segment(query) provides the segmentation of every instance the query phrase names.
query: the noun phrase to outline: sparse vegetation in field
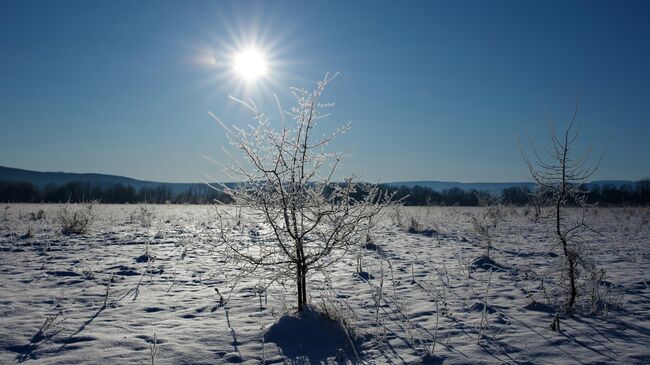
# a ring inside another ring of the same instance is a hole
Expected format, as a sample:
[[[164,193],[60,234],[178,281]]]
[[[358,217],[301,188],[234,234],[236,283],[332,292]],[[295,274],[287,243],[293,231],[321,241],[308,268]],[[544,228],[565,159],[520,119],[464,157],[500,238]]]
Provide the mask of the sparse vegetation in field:
[[[215,244],[213,216],[195,214],[205,208],[165,206],[164,217],[180,228],[167,230],[164,240],[151,240],[151,230],[141,225],[122,225],[132,210],[132,206],[94,205],[92,231],[62,241],[58,235],[57,206],[16,206],[22,217],[10,215],[8,225],[21,232],[31,225],[37,234],[30,240],[20,240],[19,236],[0,234],[0,246],[3,250],[0,289],[9,305],[2,318],[21,334],[22,342],[12,351],[0,349],[0,357],[10,353],[10,361],[34,358],[55,362],[68,351],[91,351],[100,341],[135,363],[164,363],[177,354],[209,363],[225,342],[224,358],[243,362],[263,358],[293,360],[308,352],[315,360],[353,362],[440,362],[455,358],[459,347],[472,359],[492,356],[506,363],[510,357],[524,363],[532,346],[539,346],[554,331],[576,337],[554,348],[543,348],[553,355],[541,355],[541,359],[562,357],[565,351],[595,359],[608,359],[606,350],[592,343],[595,352],[580,345],[586,336],[603,337],[611,348],[626,348],[625,362],[644,351],[608,334],[607,328],[629,329],[649,287],[640,273],[648,266],[641,253],[648,249],[642,244],[649,231],[640,224],[648,209],[589,210],[593,225],[608,234],[591,236],[601,242],[616,242],[592,253],[606,271],[597,271],[578,287],[582,292],[572,318],[557,312],[564,302],[554,289],[566,284],[554,274],[559,266],[545,224],[534,223],[519,210],[504,209],[507,214],[499,223],[498,265],[472,259],[485,256],[485,249],[464,238],[474,234],[469,213],[489,215],[490,208],[437,207],[431,208],[402,207],[399,212],[407,226],[411,217],[429,227],[435,221],[436,235],[413,234],[395,224],[391,209],[375,217],[370,249],[364,239],[349,253],[312,274],[309,309],[304,315],[296,314],[291,299],[297,294],[291,280],[274,280],[275,271],[261,266],[256,275],[224,245]],[[268,226],[251,224],[249,208],[220,207],[241,223],[230,231],[238,247],[253,247],[268,240]],[[60,315],[44,324],[42,319],[22,325],[22,308]],[[190,353],[174,341],[168,348],[160,339],[170,328],[194,350]],[[567,219],[581,219],[582,210],[568,207],[565,211]],[[31,221],[30,216],[42,208],[49,219]],[[157,342],[153,357],[151,335],[142,335],[143,327],[156,334]],[[39,247],[51,246],[46,257],[38,250],[23,249],[35,244]],[[215,343],[205,347],[200,340],[208,332]],[[118,342],[111,342],[117,328],[125,338]],[[493,349],[506,343],[509,347],[502,352]],[[620,263],[634,261],[638,270]],[[46,292],[46,301],[32,299]],[[195,224],[198,215],[207,224]],[[63,314],[71,319],[61,322]]]
[[[478,238],[482,246],[486,249],[485,255],[488,259],[492,260],[491,252],[493,247],[495,235],[499,225],[505,217],[505,209],[494,196],[482,194],[478,196],[479,203],[482,208],[476,213],[469,213],[470,221],[474,233]]]
[[[9,220],[9,211],[11,207],[9,204],[6,204],[2,209],[2,221],[5,222]]]
[[[60,207],[57,213],[56,220],[58,224],[60,232],[65,235],[70,235],[83,234],[87,233],[90,226],[93,222],[94,218],[93,211],[94,204],[92,203],[82,205],[70,204],[66,204]]]

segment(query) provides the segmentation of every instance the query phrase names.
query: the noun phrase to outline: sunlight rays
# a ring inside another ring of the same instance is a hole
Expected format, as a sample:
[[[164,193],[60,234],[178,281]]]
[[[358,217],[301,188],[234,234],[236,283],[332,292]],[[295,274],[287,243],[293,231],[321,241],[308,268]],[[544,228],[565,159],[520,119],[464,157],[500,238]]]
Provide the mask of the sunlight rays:
[[[221,18],[215,23],[220,25],[212,29],[204,29],[203,40],[187,44],[187,53],[194,68],[202,72],[208,71],[196,84],[197,91],[204,97],[214,100],[229,94],[244,98],[262,98],[266,95],[270,95],[277,90],[284,90],[288,88],[281,80],[286,79],[286,71],[294,63],[288,55],[294,53],[297,42],[289,40],[293,27],[280,27],[273,22],[274,16],[258,16],[250,15],[246,18]]]

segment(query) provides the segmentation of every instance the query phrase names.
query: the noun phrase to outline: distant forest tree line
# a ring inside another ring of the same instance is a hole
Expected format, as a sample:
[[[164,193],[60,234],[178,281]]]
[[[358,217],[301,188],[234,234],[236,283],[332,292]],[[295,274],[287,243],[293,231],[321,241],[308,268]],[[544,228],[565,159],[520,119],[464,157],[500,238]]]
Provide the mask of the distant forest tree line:
[[[490,193],[473,190],[466,191],[459,188],[454,188],[438,191],[419,186],[409,187],[402,186],[398,188],[387,188],[392,191],[397,191],[395,198],[404,200],[404,205],[411,206],[430,206],[434,205],[445,206],[479,206],[479,196]],[[586,184],[580,187],[588,192],[587,197],[587,204],[595,204],[606,207],[613,206],[650,206],[650,177],[640,181],[636,182],[634,186],[606,184],[601,186],[596,185],[590,186]],[[523,206],[531,204],[535,198],[535,192],[526,187],[511,187],[502,190],[500,194],[490,194],[496,197],[500,203],[508,205]],[[549,201],[544,196],[541,201]]]
[[[110,204],[143,203],[162,204],[168,203],[177,204],[207,204],[219,201],[227,204],[233,202],[229,196],[206,185],[193,187],[177,193],[170,186],[144,187],[138,189],[118,183],[112,184],[101,184],[81,182],[73,182],[60,185],[51,184],[41,188],[28,182],[0,181],[0,202],[25,203],[52,203],[97,201]],[[382,189],[395,193],[395,199],[401,199],[406,206],[479,206],[479,195],[487,193],[474,190],[466,190],[454,188],[437,191],[427,187],[418,186],[408,187],[404,186],[396,187],[382,185]],[[589,191],[587,203],[603,206],[650,206],[650,177],[637,182],[634,186],[626,185],[605,185],[583,186]],[[502,204],[521,206],[530,204],[535,195],[528,187],[511,187],[503,190],[498,196]]]
[[[201,186],[191,187],[181,192],[174,192],[171,186],[161,185],[154,187],[143,187],[139,189],[119,183],[108,183],[104,184],[81,182],[72,182],[61,185],[50,184],[41,189],[33,184],[28,182],[0,181],[0,201],[18,203],[52,203],[97,201],[111,204],[142,203],[163,204],[167,203],[188,204],[207,204],[217,200],[227,203],[231,202],[227,195],[208,186]]]

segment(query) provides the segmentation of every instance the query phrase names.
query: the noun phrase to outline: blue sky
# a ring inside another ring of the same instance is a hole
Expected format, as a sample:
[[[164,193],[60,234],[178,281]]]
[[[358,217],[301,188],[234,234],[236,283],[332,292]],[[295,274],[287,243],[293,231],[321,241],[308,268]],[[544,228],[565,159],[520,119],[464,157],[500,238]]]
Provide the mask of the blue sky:
[[[596,152],[608,147],[596,179],[637,179],[650,175],[648,152],[650,127],[650,3],[642,1],[408,1],[234,2],[212,1],[2,1],[0,11],[0,165],[48,171],[100,172],[158,181],[182,182],[199,181],[207,174],[222,179],[218,167],[203,159],[203,154],[225,162],[219,146],[227,144],[223,131],[208,117],[209,110],[231,123],[245,125],[251,119],[228,100],[228,95],[253,98],[274,117],[270,96],[276,92],[286,107],[291,105],[289,86],[310,87],[327,72],[341,72],[324,97],[337,104],[321,131],[352,121],[352,130],[332,147],[351,154],[340,174],[356,173],[371,181],[436,180],[461,181],[521,181],[530,179],[516,143],[516,135],[546,144],[547,112],[560,128],[568,119],[579,96],[580,147],[592,146]],[[268,79],[244,85],[230,70],[229,59],[236,50],[253,45],[265,51],[269,58]]]

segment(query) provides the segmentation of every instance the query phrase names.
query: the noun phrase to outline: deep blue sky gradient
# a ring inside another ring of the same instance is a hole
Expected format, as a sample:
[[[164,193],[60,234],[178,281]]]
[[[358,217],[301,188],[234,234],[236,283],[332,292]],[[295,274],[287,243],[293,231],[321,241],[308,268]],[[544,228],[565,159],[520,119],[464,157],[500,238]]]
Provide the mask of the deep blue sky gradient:
[[[228,95],[253,98],[275,118],[276,114],[269,95],[277,92],[285,107],[291,106],[290,86],[310,87],[329,70],[342,73],[326,92],[326,100],[337,103],[331,118],[323,122],[323,133],[351,119],[353,130],[333,144],[333,148],[353,154],[343,165],[341,176],[355,172],[371,181],[428,180],[483,181],[518,181],[530,179],[516,144],[516,135],[546,144],[546,113],[561,127],[568,119],[579,95],[579,119],[583,128],[579,147],[591,145],[597,153],[608,145],[597,179],[638,179],[650,174],[650,1],[408,1],[326,1],[319,2],[247,1],[4,1],[0,3],[0,165],[50,171],[110,173],[151,180],[177,182],[199,181],[207,174],[223,180],[218,168],[203,158],[203,154],[225,162],[219,146],[227,144],[223,131],[208,117],[208,110],[235,124],[244,125],[251,119],[228,100]],[[270,80],[245,87],[228,72],[227,59],[234,49],[252,43],[266,50],[271,58]]]

